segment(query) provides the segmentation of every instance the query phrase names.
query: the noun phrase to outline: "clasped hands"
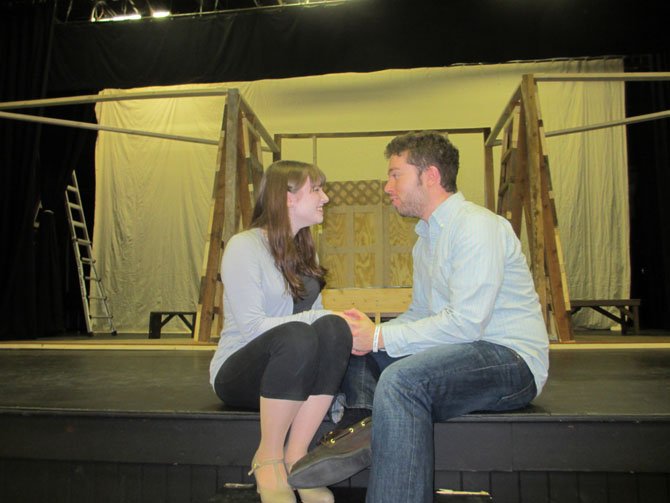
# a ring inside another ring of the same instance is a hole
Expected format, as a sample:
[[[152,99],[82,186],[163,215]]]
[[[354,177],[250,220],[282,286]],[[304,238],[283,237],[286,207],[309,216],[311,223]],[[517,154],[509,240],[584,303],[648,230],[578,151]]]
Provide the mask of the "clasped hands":
[[[375,329],[375,324],[368,316],[357,309],[353,308],[342,312],[335,313],[344,319],[349,326],[352,333],[353,342],[351,354],[361,356],[367,354],[372,350],[374,333]],[[380,335],[380,347],[383,347]]]

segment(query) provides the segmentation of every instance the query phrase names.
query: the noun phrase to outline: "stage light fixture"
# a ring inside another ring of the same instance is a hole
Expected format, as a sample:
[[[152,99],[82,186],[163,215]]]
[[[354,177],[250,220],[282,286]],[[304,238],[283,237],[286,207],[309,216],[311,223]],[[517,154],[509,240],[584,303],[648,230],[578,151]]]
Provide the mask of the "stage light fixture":
[[[148,0],[140,3],[139,8],[135,0],[96,0],[92,9],[90,19],[91,22],[123,21],[134,20],[138,20],[144,17],[163,18],[171,15],[170,11],[162,7],[163,6],[154,8]]]

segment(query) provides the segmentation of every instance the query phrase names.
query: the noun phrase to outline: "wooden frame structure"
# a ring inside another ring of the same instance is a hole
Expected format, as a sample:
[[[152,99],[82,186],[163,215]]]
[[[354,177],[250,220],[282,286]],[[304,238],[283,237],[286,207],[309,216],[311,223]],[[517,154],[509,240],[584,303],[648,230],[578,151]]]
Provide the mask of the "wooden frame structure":
[[[511,223],[518,236],[521,232],[522,215],[526,216],[526,227],[529,243],[533,276],[548,329],[554,328],[559,342],[572,342],[573,338],[570,315],[571,309],[559,232],[557,215],[552,187],[546,137],[582,132],[670,117],[670,111],[664,111],[597,124],[582,126],[554,132],[545,132],[540,107],[537,82],[583,81],[657,81],[670,80],[670,73],[611,73],[585,74],[529,74],[522,77],[521,83],[512,96],[486,141],[486,149],[502,145],[497,207],[487,204],[489,208],[506,217]],[[494,183],[491,171],[491,177],[485,181],[486,187],[493,187]],[[503,135],[502,140],[496,140],[501,131]]]

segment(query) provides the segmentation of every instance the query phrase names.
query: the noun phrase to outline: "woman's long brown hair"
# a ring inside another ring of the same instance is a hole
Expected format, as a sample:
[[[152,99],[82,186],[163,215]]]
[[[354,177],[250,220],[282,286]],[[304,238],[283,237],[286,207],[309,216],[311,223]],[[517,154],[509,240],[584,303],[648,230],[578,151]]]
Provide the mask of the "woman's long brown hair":
[[[306,183],[308,178],[315,184],[323,185],[326,179],[325,174],[315,165],[297,161],[282,160],[275,162],[268,167],[261,182],[258,197],[254,208],[251,225],[252,228],[261,228],[266,230],[271,253],[278,268],[284,276],[289,291],[294,299],[303,298],[305,291],[301,274],[315,278],[323,288],[327,270],[318,264],[314,242],[309,228],[303,228],[293,237],[287,204],[287,191],[295,193]]]

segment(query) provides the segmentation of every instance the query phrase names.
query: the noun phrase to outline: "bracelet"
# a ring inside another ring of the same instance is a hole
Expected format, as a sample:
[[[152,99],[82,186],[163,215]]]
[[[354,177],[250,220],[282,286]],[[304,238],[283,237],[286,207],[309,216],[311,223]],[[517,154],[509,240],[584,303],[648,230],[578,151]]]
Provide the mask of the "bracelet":
[[[378,352],[379,348],[379,337],[381,330],[381,325],[377,324],[375,327],[372,344],[372,352]]]

